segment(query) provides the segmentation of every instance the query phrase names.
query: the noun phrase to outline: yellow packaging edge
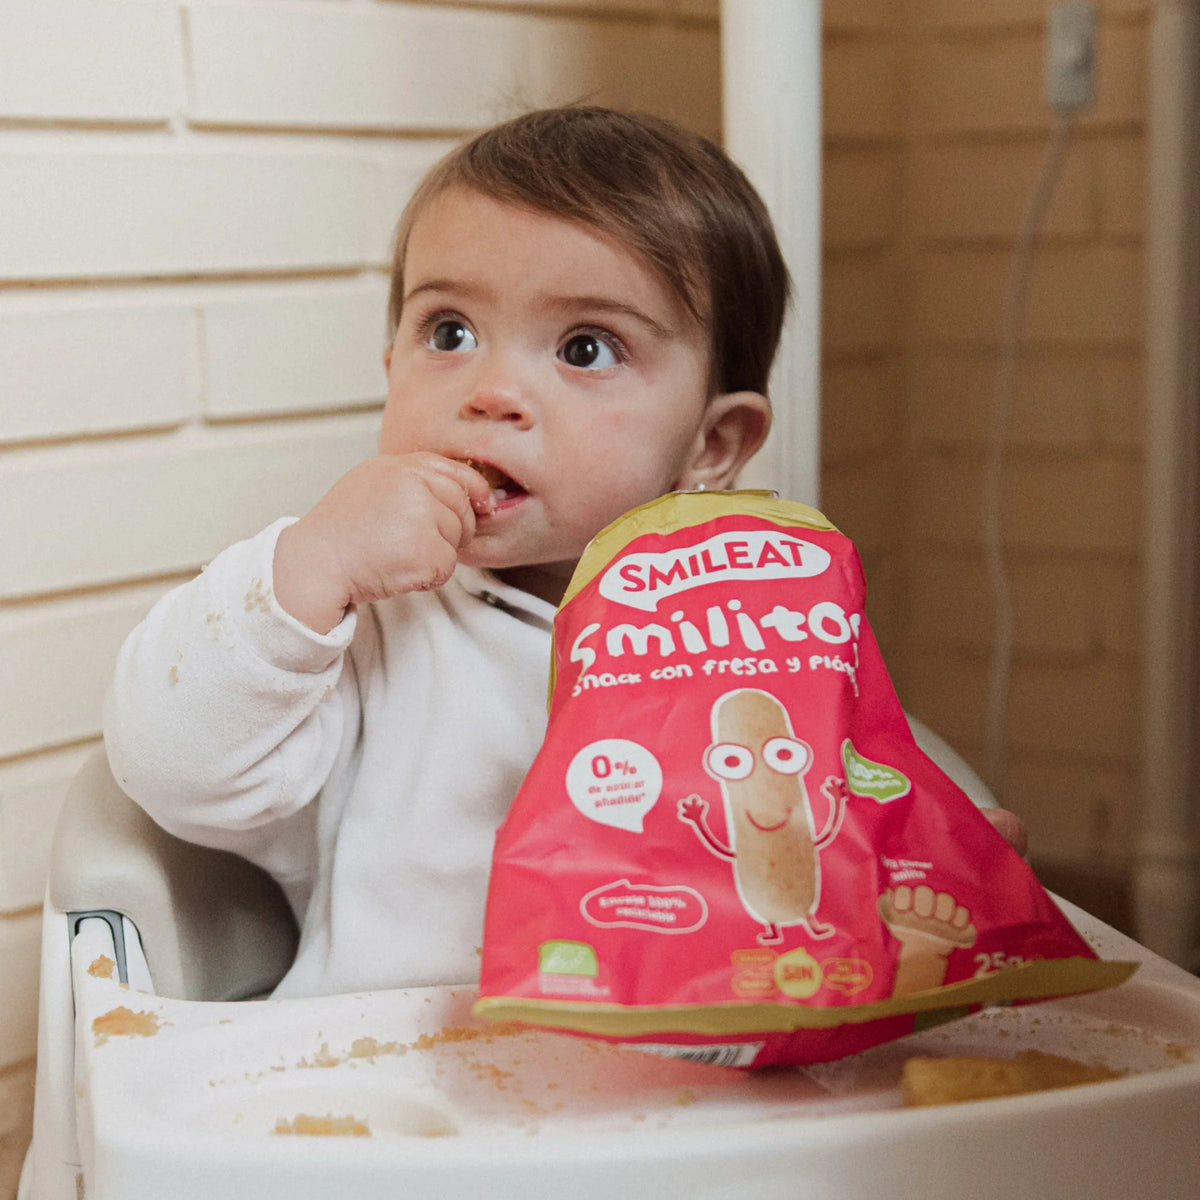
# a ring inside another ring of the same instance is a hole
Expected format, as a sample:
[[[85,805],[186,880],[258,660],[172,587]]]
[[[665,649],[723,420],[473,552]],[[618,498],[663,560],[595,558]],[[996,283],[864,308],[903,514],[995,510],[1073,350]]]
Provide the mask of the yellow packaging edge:
[[[672,492],[638,506],[619,517],[594,536],[580,557],[560,606],[565,606],[626,545],[637,537],[650,533],[665,535],[727,515],[759,516],[781,524],[834,532],[839,530],[818,510],[802,503],[780,499],[773,491],[745,489],[719,492]]]
[[[560,610],[568,603],[635,538],[650,533],[665,535],[727,515],[758,516],[784,525],[830,532],[840,532],[820,511],[803,503],[781,499],[772,491],[753,489],[707,492],[673,492],[656,498],[624,513],[594,536],[579,559],[559,606]],[[548,690],[548,703],[554,692],[556,669],[552,654]]]
[[[629,1037],[669,1033],[716,1035],[783,1033],[804,1029],[825,1029],[900,1015],[971,1006],[1004,1004],[1020,1000],[1036,1000],[1103,990],[1123,983],[1137,971],[1138,963],[1072,958],[1033,961],[978,979],[972,979],[907,996],[860,1005],[810,1007],[782,1002],[734,1002],[706,1005],[629,1006],[595,1001],[549,1000],[503,996],[481,996],[472,1007],[475,1015],[491,1020],[516,1021],[541,1026],[605,1036]]]

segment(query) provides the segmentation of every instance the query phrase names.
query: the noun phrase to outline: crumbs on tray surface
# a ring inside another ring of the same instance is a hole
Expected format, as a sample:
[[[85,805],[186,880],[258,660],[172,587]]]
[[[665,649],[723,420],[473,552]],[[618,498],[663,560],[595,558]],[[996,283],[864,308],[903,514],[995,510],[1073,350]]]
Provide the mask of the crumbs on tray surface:
[[[487,1027],[446,1026],[433,1034],[421,1034],[411,1045],[412,1049],[423,1050],[442,1044],[482,1040],[490,1041],[497,1037],[509,1036],[523,1031],[525,1027],[518,1023],[510,1022],[498,1022]]]
[[[381,1043],[373,1037],[366,1036],[357,1038],[352,1042],[349,1054],[349,1058],[372,1058],[384,1055],[403,1054],[407,1052],[407,1045],[393,1041]]]
[[[120,1006],[95,1018],[92,1023],[92,1028],[96,1046],[103,1045],[111,1036],[135,1036],[148,1037],[158,1033],[161,1027],[158,1014],[148,1011],[134,1011],[125,1006]]]
[[[300,1068],[331,1068],[353,1059],[372,1059],[383,1056],[403,1055],[411,1050],[422,1051],[446,1045],[480,1042],[487,1045],[497,1039],[526,1031],[527,1027],[517,1022],[498,1022],[484,1027],[458,1026],[445,1026],[433,1033],[423,1033],[410,1043],[393,1041],[379,1042],[375,1037],[365,1036],[354,1039],[347,1054],[341,1054],[331,1051],[328,1042],[322,1042],[319,1050],[310,1057],[301,1058],[295,1065]]]
[[[277,1135],[324,1136],[348,1136],[359,1137],[370,1136],[370,1129],[366,1122],[352,1116],[316,1116],[300,1113],[291,1121],[281,1117],[277,1121],[273,1131]]]
[[[1124,1072],[1034,1050],[1026,1050],[1009,1059],[970,1056],[914,1057],[904,1063],[901,1085],[905,1106],[928,1106],[1005,1096],[1019,1095],[1119,1078]]]

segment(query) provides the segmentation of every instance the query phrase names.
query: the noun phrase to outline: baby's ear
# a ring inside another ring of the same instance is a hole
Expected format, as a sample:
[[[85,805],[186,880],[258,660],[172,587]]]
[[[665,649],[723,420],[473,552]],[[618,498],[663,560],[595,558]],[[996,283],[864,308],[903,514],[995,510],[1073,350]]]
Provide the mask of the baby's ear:
[[[770,403],[766,396],[756,392],[721,393],[709,401],[697,436],[692,460],[676,485],[678,490],[695,490],[702,484],[706,490],[721,490],[733,486],[740,470],[766,439],[771,426],[772,416]]]

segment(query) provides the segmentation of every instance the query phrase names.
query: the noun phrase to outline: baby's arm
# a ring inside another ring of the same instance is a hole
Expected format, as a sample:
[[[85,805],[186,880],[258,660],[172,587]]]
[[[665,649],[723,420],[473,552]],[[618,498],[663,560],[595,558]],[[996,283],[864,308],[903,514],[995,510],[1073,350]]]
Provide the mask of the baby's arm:
[[[283,609],[320,634],[333,629],[353,606],[408,592],[435,588],[446,582],[455,568],[459,551],[475,536],[475,514],[488,512],[494,506],[487,481],[473,467],[437,454],[422,452],[404,455],[381,455],[363,462],[344,475],[304,518],[280,534],[274,561],[274,593]]]
[[[321,789],[357,714],[357,687],[342,676],[356,665],[345,653],[355,629],[355,605],[404,592],[438,586],[452,574],[459,549],[474,534],[474,513],[492,507],[488,483],[471,466],[434,454],[380,455],[353,468],[299,522],[282,522],[220,554],[199,577],[164,597],[122,646],[105,710],[105,740],[114,774],[126,791],[166,828],[188,839],[253,853],[275,836],[265,827],[302,809]],[[370,624],[359,638],[356,656],[369,663]]]
[[[319,635],[282,611],[273,598],[270,569],[277,536],[287,523],[281,522],[221,553],[200,576],[163,597],[122,646],[105,706],[105,741],[114,775],[126,791],[168,830],[193,841],[246,851],[270,841],[265,825],[300,810],[317,793],[327,777],[348,723],[357,719],[351,666],[345,654],[357,625],[353,614],[327,634]]]

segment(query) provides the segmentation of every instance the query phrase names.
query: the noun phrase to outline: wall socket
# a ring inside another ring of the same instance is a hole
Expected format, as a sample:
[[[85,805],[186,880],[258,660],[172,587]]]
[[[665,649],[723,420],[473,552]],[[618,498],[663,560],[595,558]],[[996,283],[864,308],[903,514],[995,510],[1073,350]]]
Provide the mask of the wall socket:
[[[1051,4],[1048,12],[1045,61],[1045,92],[1048,103],[1058,111],[1073,112],[1089,106],[1094,98],[1097,25],[1096,4],[1077,0],[1064,0]]]

